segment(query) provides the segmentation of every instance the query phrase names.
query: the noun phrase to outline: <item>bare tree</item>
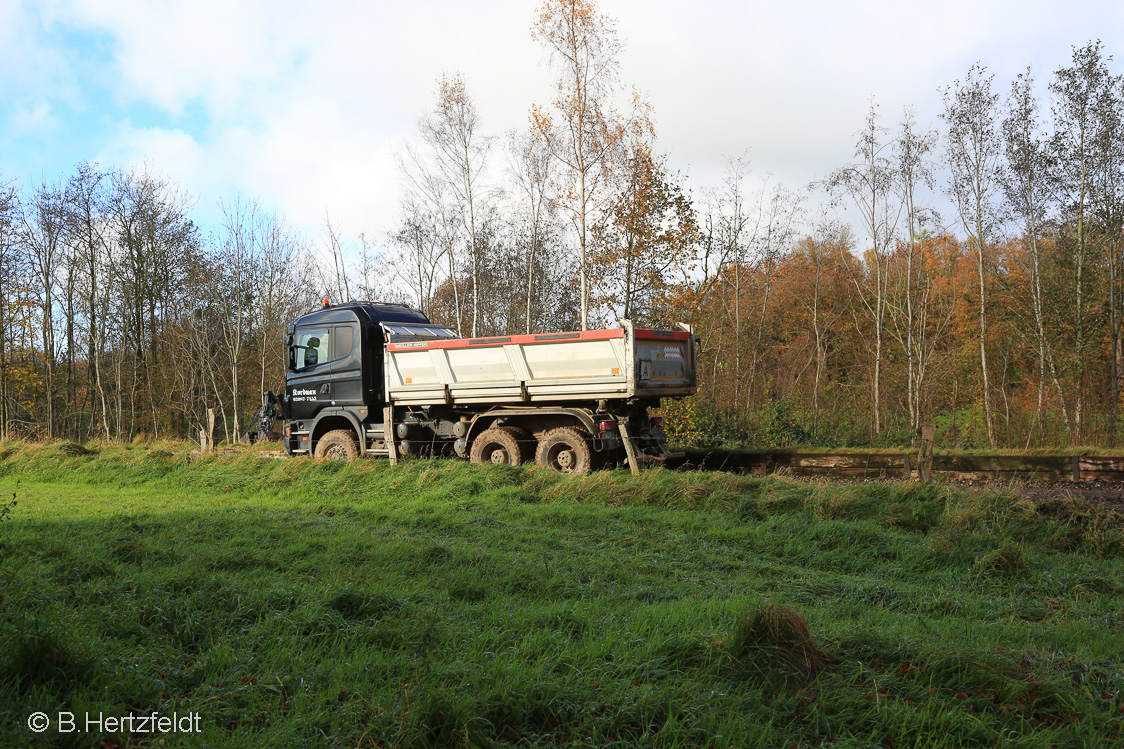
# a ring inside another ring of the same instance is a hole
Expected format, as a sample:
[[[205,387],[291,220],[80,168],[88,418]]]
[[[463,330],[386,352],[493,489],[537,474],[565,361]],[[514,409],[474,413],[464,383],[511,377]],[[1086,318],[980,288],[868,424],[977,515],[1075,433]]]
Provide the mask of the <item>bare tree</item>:
[[[747,409],[752,405],[757,379],[759,361],[763,352],[763,339],[775,275],[781,259],[796,237],[796,231],[803,214],[804,196],[793,192],[781,185],[771,189],[764,183],[757,197],[757,214],[754,228],[748,239],[751,256],[762,281],[761,303],[756,328],[754,344],[751,355],[747,394]]]
[[[457,247],[463,235],[463,225],[459,208],[447,182],[426,157],[413,147],[407,146],[396,154],[398,168],[406,183],[402,199],[402,211],[407,215],[423,209],[434,218],[433,225],[437,230],[443,249],[442,254],[448,264],[448,277],[453,299],[453,319],[458,331],[464,332],[464,320],[462,300],[457,273]]]
[[[89,409],[89,421],[84,433],[91,435],[98,431],[109,437],[109,413],[102,359],[106,343],[104,318],[108,315],[110,285],[105,277],[109,271],[110,257],[105,235],[107,224],[106,210],[108,175],[100,171],[95,164],[81,164],[66,185],[66,231],[72,265],[79,273],[81,308],[85,326],[85,350],[86,362],[96,399]],[[100,428],[96,428],[99,409],[101,414]]]
[[[872,402],[872,431],[876,435],[881,433],[883,424],[881,411],[885,329],[888,282],[888,255],[902,207],[893,199],[894,167],[886,151],[893,144],[884,139],[886,130],[878,124],[877,106],[872,99],[863,129],[859,131],[854,153],[856,161],[833,172],[821,184],[838,200],[845,199],[858,210],[871,242],[871,249],[867,257],[874,288],[856,282],[861,301],[871,318],[874,328]]]
[[[422,206],[414,203],[405,203],[402,208],[403,216],[399,221],[399,226],[391,235],[390,240],[399,249],[398,260],[394,265],[397,274],[407,285],[422,312],[428,316],[432,316],[434,296],[439,280],[439,267],[447,251],[441,240],[439,220]]]
[[[360,233],[357,238],[359,244],[358,263],[356,270],[357,280],[355,289],[359,299],[368,300],[389,300],[393,296],[386,270],[388,263],[385,251],[376,246],[375,242],[364,233]]]
[[[480,319],[480,249],[477,239],[477,218],[481,189],[479,182],[483,174],[492,139],[480,133],[480,120],[477,110],[468,93],[463,77],[458,74],[453,76],[443,76],[439,82],[436,107],[432,113],[419,121],[419,129],[423,139],[432,150],[439,173],[457,201],[466,234],[472,271],[472,336],[476,336]]]
[[[13,395],[10,379],[10,358],[13,347],[13,317],[17,310],[19,265],[18,247],[16,233],[19,223],[19,211],[18,192],[12,184],[0,183],[0,439],[9,439],[12,416]]]
[[[936,144],[937,134],[932,131],[918,132],[913,109],[907,108],[904,113],[898,136],[893,143],[897,166],[894,172],[894,184],[905,215],[905,234],[903,242],[906,252],[904,295],[904,336],[900,336],[907,360],[907,399],[911,430],[918,430],[921,426],[922,396],[925,369],[924,365],[926,309],[928,286],[925,282],[925,226],[933,217],[932,209],[919,203],[919,190],[933,188],[934,184],[930,155]]]
[[[339,227],[332,222],[329,215],[325,212],[324,228],[325,232],[325,242],[324,251],[327,256],[327,261],[330,265],[325,264],[322,269],[321,276],[321,285],[326,297],[337,302],[344,302],[352,299],[347,269],[347,262],[344,255],[343,238]]]
[[[1097,186],[1093,209],[1108,268],[1108,295],[1111,369],[1109,410],[1111,433],[1115,440],[1120,414],[1121,383],[1124,378],[1124,76],[1117,76],[1099,99],[1097,118],[1100,123],[1098,150],[1104,155],[1097,162],[1094,182]]]
[[[55,437],[57,426],[57,369],[59,352],[56,325],[58,282],[57,276],[65,262],[65,206],[62,186],[41,184],[35,190],[23,213],[19,241],[23,244],[35,282],[34,293],[38,308],[40,341],[43,364],[45,420],[45,432],[48,437]]]
[[[539,257],[539,252],[544,226],[554,218],[558,206],[553,198],[556,191],[556,180],[551,153],[544,140],[533,131],[524,133],[512,132],[509,136],[507,146],[509,172],[527,215],[530,233],[526,256],[526,303],[523,329],[526,334],[534,331],[531,316],[536,262]]]
[[[748,260],[748,236],[751,222],[748,203],[750,199],[744,183],[750,172],[748,153],[734,158],[727,157],[721,186],[704,188],[704,205],[697,256],[699,281],[693,283],[693,294],[698,309],[706,306],[717,292],[724,323],[730,326],[733,333],[734,385],[733,408],[738,411],[742,361],[741,331],[742,323],[742,283]],[[717,343],[710,353],[712,364],[711,379],[716,381],[719,363],[723,360],[722,344],[726,337],[715,336]],[[692,285],[690,274],[685,274],[684,284]]]

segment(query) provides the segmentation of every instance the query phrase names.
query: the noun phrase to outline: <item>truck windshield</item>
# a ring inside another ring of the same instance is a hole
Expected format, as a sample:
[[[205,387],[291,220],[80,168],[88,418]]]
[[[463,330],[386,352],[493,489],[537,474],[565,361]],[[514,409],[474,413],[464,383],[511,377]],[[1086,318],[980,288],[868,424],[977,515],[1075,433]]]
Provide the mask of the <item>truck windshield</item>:
[[[296,370],[327,362],[329,358],[329,347],[330,339],[329,330],[325,329],[303,329],[299,331],[293,346],[291,360]]]

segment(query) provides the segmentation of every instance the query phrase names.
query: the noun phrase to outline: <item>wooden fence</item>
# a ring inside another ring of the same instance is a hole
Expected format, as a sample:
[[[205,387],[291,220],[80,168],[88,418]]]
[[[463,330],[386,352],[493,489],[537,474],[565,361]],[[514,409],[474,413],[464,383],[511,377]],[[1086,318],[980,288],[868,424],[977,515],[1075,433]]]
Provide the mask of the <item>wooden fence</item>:
[[[925,464],[919,451],[896,453],[841,453],[757,452],[726,450],[689,449],[685,458],[675,462],[678,467],[706,470],[724,470],[762,476],[779,470],[792,475],[867,478],[920,478]],[[967,455],[946,455],[936,454],[931,456],[931,475],[958,480],[1017,480],[1053,482],[1062,481],[1124,481],[1124,457],[1079,456]]]

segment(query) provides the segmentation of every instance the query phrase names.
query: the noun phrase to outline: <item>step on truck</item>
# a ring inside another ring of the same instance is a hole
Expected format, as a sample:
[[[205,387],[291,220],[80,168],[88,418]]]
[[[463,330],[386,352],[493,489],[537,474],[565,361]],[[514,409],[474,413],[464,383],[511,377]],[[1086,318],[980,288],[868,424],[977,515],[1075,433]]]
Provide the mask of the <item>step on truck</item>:
[[[640,329],[621,319],[619,329],[470,338],[461,338],[453,329],[430,322],[420,311],[398,303],[360,302],[331,305],[326,299],[322,308],[299,318],[288,330],[288,370],[284,397],[266,393],[262,413],[281,417],[287,454],[349,459],[364,456],[386,456],[395,464],[400,455],[455,456],[473,461],[518,465],[532,460],[562,473],[584,474],[599,467],[627,464],[635,473],[642,464],[659,464],[676,455],[669,452],[661,418],[649,416],[663,398],[680,398],[696,392],[696,338],[691,327],[680,323],[676,331]]]

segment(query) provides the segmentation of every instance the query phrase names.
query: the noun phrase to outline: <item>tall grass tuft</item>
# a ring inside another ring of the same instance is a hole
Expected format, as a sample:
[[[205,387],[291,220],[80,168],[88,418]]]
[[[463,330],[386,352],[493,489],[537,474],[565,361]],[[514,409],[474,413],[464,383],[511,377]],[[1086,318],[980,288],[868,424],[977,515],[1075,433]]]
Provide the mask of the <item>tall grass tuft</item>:
[[[1026,568],[1028,564],[1026,553],[1020,544],[1014,543],[1007,543],[1002,546],[980,556],[976,561],[975,577],[1000,577],[1014,575]]]
[[[735,625],[726,645],[726,651],[739,669],[772,685],[806,682],[822,669],[825,658],[812,636],[806,620],[799,612],[788,606],[772,603],[766,603],[751,608]]]

